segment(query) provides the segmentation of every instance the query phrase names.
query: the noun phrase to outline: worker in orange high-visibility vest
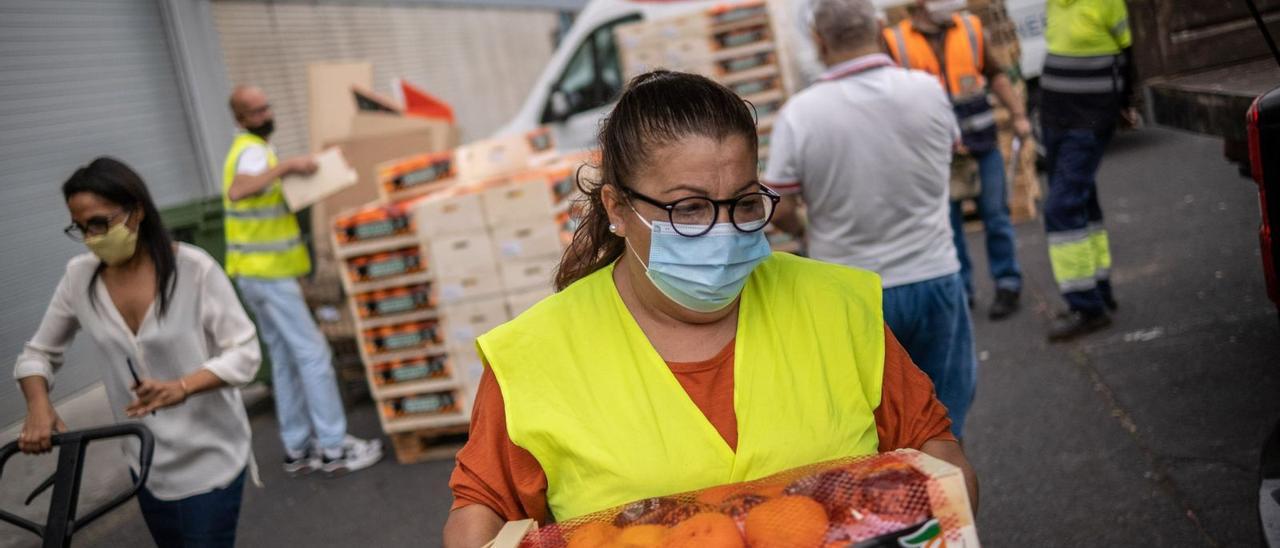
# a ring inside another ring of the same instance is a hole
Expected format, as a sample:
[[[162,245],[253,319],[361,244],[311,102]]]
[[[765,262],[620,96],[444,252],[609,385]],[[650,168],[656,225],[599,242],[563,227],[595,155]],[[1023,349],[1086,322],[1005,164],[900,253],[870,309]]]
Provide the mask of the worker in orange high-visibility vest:
[[[966,6],[964,0],[919,0],[911,9],[911,17],[885,30],[883,36],[889,53],[903,67],[927,72],[937,77],[951,100],[962,132],[962,142],[956,153],[972,156],[979,166],[981,190],[976,202],[984,225],[989,268],[995,284],[995,298],[987,314],[994,320],[1003,319],[1018,310],[1022,277],[1015,250],[1015,238],[1009,214],[1004,162],[998,146],[994,112],[988,97],[989,91],[1012,115],[1015,134],[1024,141],[1032,133],[1025,106],[1015,92],[1004,67],[992,54],[980,20],[975,16],[960,11]],[[963,232],[961,201],[951,203],[951,220],[954,242],[961,265],[961,274],[972,306],[973,294],[972,269]]]

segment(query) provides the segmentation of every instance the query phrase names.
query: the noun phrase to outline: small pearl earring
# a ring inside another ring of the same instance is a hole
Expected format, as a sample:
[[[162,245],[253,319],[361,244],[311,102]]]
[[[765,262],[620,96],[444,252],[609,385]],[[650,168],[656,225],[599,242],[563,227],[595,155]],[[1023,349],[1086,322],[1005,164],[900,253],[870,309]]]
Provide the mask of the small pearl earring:
[[[614,224],[609,224],[608,229],[611,233],[615,233],[616,235],[617,230],[617,226]]]

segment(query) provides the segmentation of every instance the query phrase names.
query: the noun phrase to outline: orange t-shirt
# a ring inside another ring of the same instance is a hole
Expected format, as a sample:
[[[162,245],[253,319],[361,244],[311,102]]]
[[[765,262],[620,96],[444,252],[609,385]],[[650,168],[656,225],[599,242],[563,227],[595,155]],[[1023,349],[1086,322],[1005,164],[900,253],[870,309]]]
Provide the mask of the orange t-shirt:
[[[504,403],[500,388],[490,369],[486,368],[480,381],[473,412],[468,443],[460,450],[450,484],[455,498],[452,509],[474,504],[484,505],[509,521],[532,518],[544,524],[550,517],[546,499],[547,477],[534,455],[510,441],[506,428]],[[918,449],[929,439],[955,440],[946,409],[935,397],[931,380],[918,368],[886,326],[885,331],[885,356],[881,404],[874,412],[880,452],[906,448]],[[667,363],[691,399],[731,447],[736,448],[737,426],[733,398],[734,344],[732,340],[717,356],[700,363]]]

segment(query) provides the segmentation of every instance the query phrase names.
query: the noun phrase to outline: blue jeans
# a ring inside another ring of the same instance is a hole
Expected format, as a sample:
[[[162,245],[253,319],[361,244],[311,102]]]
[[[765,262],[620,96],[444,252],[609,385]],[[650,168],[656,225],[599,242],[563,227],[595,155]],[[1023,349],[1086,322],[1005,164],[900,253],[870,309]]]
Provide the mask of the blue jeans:
[[[987,152],[973,154],[979,165],[980,193],[976,201],[978,212],[983,222],[989,269],[997,288],[1021,292],[1022,274],[1016,258],[1016,248],[1014,232],[1010,219],[1008,203],[1004,161],[998,148]],[[963,228],[963,215],[960,201],[952,201],[951,206],[951,223],[953,231],[954,243],[961,266],[961,274],[966,292],[973,295],[972,270]]]
[[[967,305],[967,298],[959,274],[951,274],[943,277],[885,289],[883,301],[886,323],[917,366],[931,378],[938,398],[948,410],[952,423],[952,431],[959,438],[962,434],[966,415],[975,394],[977,364],[971,322]]]
[[[1048,195],[1044,205],[1045,226],[1049,242],[1051,261],[1060,290],[1070,309],[1091,315],[1104,313],[1105,303],[1112,300],[1110,280],[1110,251],[1098,195],[1096,176],[1105,149],[1114,133],[1114,125],[1095,129],[1079,128],[1064,128],[1044,124],[1042,131],[1049,173]]]
[[[331,353],[326,341],[316,325],[304,300],[299,284],[294,278],[271,279],[240,277],[235,280],[246,304],[256,319],[260,334],[268,349],[272,362],[273,392],[282,440],[287,451],[298,453],[307,449],[313,438],[321,449],[340,448],[348,428],[331,361]]]
[[[146,524],[158,548],[229,548],[234,546],[236,531],[241,504],[245,475],[243,470],[239,476],[224,488],[174,501],[156,499],[145,487],[138,492],[137,499]]]

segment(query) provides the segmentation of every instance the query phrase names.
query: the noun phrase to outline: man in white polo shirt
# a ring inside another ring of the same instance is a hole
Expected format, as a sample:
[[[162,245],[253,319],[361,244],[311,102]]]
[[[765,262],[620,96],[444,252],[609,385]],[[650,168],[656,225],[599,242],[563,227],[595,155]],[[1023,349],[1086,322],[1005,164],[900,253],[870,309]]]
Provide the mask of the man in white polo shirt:
[[[796,235],[806,233],[811,258],[868,269],[882,275],[886,323],[920,368],[931,377],[940,400],[948,408],[956,435],[961,436],[965,415],[975,391],[976,367],[970,316],[949,221],[949,181],[952,150],[960,134],[949,99],[934,76],[897,67],[879,48],[877,19],[871,0],[812,0],[810,21],[823,61],[829,68],[819,81],[785,103],[772,134],[765,182],[786,196],[773,219],[780,228]],[[802,199],[807,208],[809,227],[802,227],[796,211]]]

